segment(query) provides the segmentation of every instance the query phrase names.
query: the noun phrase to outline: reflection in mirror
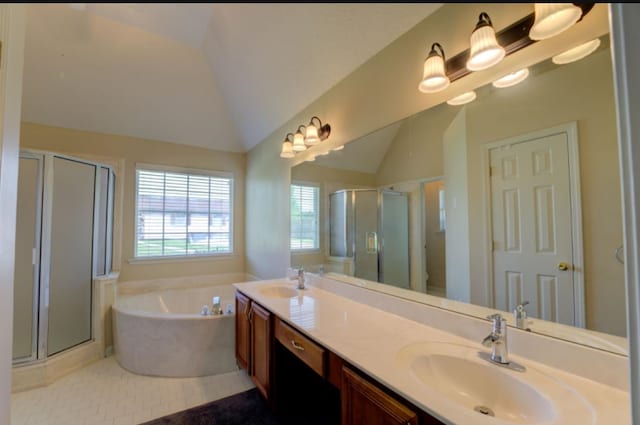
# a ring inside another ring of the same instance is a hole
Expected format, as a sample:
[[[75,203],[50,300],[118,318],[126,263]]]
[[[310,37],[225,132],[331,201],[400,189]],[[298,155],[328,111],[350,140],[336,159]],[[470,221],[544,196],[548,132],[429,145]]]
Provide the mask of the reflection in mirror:
[[[529,68],[529,76],[519,84],[502,89],[489,84],[476,90],[477,99],[460,107],[444,103],[376,131],[346,145],[344,149],[292,168],[292,183],[318,187],[320,200],[315,215],[318,249],[292,251],[292,266],[323,265],[323,269],[347,280],[379,282],[368,287],[481,317],[496,309],[507,313],[509,324],[515,326],[514,310],[524,303],[528,317],[520,326],[538,332],[620,353],[626,353],[624,268],[615,254],[622,243],[621,199],[612,67],[608,34],[594,53],[576,62],[557,66],[549,59]]]

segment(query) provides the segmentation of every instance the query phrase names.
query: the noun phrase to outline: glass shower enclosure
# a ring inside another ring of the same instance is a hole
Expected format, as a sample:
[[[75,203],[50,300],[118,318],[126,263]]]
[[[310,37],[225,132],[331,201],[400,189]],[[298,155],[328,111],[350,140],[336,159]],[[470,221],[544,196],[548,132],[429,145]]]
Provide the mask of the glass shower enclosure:
[[[388,284],[403,288],[410,288],[410,271],[409,194],[390,190],[362,189],[350,189],[334,192],[329,195],[330,223],[330,255],[334,257],[351,258],[353,276],[364,279]]]
[[[111,167],[75,158],[46,152],[22,151],[20,155],[19,168],[14,295],[13,364],[21,364],[41,360],[92,339],[92,286],[94,277],[110,273],[111,261],[113,199],[115,175]]]

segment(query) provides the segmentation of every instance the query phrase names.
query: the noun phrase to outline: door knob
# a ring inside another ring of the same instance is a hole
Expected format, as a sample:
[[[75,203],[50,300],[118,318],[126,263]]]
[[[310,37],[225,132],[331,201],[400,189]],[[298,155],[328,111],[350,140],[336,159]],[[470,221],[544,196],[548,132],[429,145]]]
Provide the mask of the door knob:
[[[562,271],[566,271],[569,270],[570,266],[568,263],[564,262],[560,262],[558,265],[558,270]]]

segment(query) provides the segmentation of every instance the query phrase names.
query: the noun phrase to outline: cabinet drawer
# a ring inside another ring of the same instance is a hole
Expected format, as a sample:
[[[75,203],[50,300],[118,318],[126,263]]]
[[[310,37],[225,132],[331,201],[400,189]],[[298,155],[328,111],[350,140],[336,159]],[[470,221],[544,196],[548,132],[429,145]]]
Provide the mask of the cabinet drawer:
[[[278,318],[277,317],[275,327],[275,335],[277,340],[286,348],[294,354],[318,374],[323,377],[325,376],[326,364],[326,350],[301,334]]]

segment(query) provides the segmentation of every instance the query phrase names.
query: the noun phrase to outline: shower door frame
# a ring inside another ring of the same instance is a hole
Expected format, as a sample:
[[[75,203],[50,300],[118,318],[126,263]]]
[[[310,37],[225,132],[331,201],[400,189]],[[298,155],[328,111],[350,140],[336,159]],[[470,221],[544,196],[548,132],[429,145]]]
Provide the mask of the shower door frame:
[[[100,174],[102,169],[108,169],[108,180],[105,185],[107,192],[107,206],[105,248],[105,275],[110,273],[112,265],[114,200],[115,196],[115,177],[114,167],[94,161],[53,152],[33,149],[20,149],[19,158],[31,158],[39,160],[38,189],[38,203],[35,248],[38,260],[34,265],[33,330],[32,337],[32,356],[12,359],[13,366],[39,363],[50,357],[94,340],[95,336],[94,328],[93,281],[97,276],[99,230],[100,198],[102,187]],[[90,335],[88,339],[51,355],[47,354],[48,348],[49,298],[51,259],[51,243],[54,171],[53,163],[56,158],[72,161],[94,167],[93,226],[92,230],[91,279],[91,300],[89,320]]]
[[[407,241],[409,254],[407,260],[409,287],[411,290],[411,261],[410,246],[411,242],[410,211],[411,208],[409,194],[405,192],[398,191],[391,189],[377,189],[378,203],[377,213],[378,225],[377,223],[378,229],[378,281],[380,283],[384,283],[384,228],[383,224],[384,216],[384,204],[383,200],[385,192],[394,196],[401,196],[406,198],[407,202],[407,215],[408,229]]]
[[[32,249],[32,265],[34,266],[32,280],[33,291],[32,304],[32,319],[31,352],[30,356],[24,357],[12,358],[12,364],[16,365],[29,364],[39,359],[39,329],[40,319],[42,312],[42,305],[40,301],[41,260],[42,230],[43,225],[42,220],[44,183],[43,179],[44,167],[44,155],[41,153],[20,150],[19,159],[25,159],[36,160],[38,163],[36,194],[37,199],[36,206],[36,215],[34,246]]]

